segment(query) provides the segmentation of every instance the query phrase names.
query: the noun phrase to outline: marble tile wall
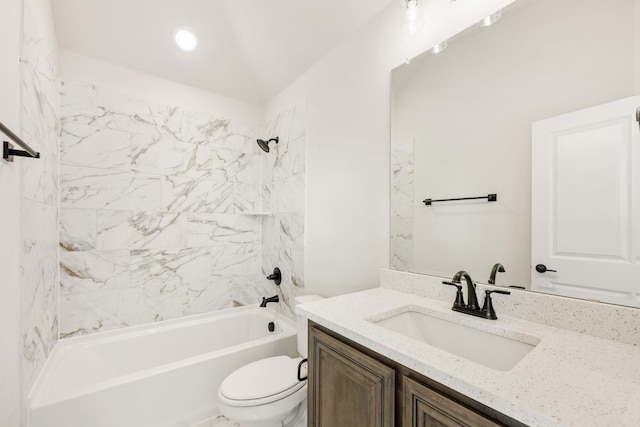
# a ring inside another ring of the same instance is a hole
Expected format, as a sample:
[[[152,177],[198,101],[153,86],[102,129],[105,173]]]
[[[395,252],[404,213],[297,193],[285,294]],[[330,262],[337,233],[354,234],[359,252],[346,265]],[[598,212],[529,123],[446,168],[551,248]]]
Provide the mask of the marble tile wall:
[[[254,304],[269,293],[268,283],[261,273],[262,249],[262,218],[251,213],[260,212],[262,203],[261,170],[261,151],[255,143],[254,124],[139,98],[103,87],[64,79],[61,86],[60,189],[60,321],[61,337],[98,332],[230,307],[239,304]]]
[[[305,136],[306,100],[301,100],[294,105],[277,114],[264,125],[261,138],[279,137],[279,144],[270,144],[271,152],[262,154],[263,209],[271,214],[263,217],[262,256],[263,275],[271,274],[274,267],[279,267],[282,273],[282,282],[279,289],[272,285],[270,289],[273,295],[277,292],[281,297],[281,311],[293,319],[294,297],[304,293],[304,265],[305,193]]]
[[[46,33],[48,26],[42,24],[48,15],[48,6],[43,0],[25,0],[24,4],[21,64],[21,119],[20,134],[25,142],[41,153],[41,159],[16,159],[22,166],[21,224],[20,229],[22,243],[20,269],[22,351],[23,359],[22,380],[24,394],[28,391],[44,364],[58,337],[58,182],[58,121],[59,87],[55,59],[56,53],[50,41],[55,39],[55,34]]]
[[[391,165],[392,169],[391,184],[391,196],[390,203],[391,207],[390,224],[390,268],[409,272],[413,266],[414,222],[414,140],[410,138],[391,144]]]

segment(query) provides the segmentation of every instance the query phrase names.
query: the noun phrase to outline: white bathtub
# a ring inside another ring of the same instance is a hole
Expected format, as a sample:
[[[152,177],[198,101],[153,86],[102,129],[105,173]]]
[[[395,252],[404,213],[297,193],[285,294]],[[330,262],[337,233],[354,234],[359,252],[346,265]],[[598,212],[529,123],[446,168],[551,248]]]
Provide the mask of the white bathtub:
[[[29,427],[188,427],[217,413],[217,390],[222,380],[235,369],[254,360],[281,354],[297,356],[295,323],[270,309],[251,306],[224,310],[217,312],[80,337],[61,340],[56,346],[28,397]],[[268,325],[272,320],[275,324],[275,332],[269,332]]]

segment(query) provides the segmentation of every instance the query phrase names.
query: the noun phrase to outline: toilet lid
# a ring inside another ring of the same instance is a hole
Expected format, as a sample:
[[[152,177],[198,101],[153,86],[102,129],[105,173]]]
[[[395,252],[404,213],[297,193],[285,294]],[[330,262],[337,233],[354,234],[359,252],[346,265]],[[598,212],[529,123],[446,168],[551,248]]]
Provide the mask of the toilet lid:
[[[253,400],[260,399],[281,394],[290,389],[293,393],[307,382],[297,380],[297,369],[301,358],[292,358],[285,356],[276,356],[270,358],[262,359],[244,366],[238,369],[225,378],[220,387],[219,391],[222,396],[232,400]]]

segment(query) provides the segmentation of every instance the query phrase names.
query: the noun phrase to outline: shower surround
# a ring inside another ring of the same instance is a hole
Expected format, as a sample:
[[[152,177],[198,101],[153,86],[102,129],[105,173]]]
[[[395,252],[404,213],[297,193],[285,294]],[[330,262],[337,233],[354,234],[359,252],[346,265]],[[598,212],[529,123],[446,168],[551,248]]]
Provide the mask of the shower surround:
[[[41,159],[16,158],[15,162],[22,167],[21,210],[20,230],[22,245],[20,253],[21,340],[23,367],[22,372],[23,395],[28,391],[57,341],[59,328],[58,307],[58,135],[59,83],[56,60],[57,51],[54,31],[50,21],[50,5],[45,0],[25,0],[24,4],[21,64],[21,111],[19,135],[37,151],[41,153]]]
[[[283,278],[280,291],[284,301],[281,307],[285,314],[293,319],[294,297],[304,293],[304,276],[305,268],[304,245],[305,216],[306,138],[306,98],[299,101],[293,106],[274,115],[263,127],[261,138],[279,137],[279,143],[270,145],[270,153],[262,153],[263,209],[271,213],[263,218],[262,255],[263,274],[270,274],[274,267],[279,267]]]
[[[302,251],[304,188],[303,172],[304,152],[296,151],[291,135],[299,142],[304,132],[304,118],[296,120],[296,107],[277,115],[270,124],[284,134],[281,157],[264,153],[257,147],[253,130],[258,126],[209,113],[189,110],[127,95],[104,87],[63,79],[61,91],[60,186],[60,330],[62,337],[108,330],[257,302],[262,296],[275,294],[275,287],[263,277],[273,261],[284,270],[284,290],[302,286],[303,267],[291,267]],[[272,168],[267,179],[261,178],[261,162]],[[274,217],[255,214],[276,206]]]

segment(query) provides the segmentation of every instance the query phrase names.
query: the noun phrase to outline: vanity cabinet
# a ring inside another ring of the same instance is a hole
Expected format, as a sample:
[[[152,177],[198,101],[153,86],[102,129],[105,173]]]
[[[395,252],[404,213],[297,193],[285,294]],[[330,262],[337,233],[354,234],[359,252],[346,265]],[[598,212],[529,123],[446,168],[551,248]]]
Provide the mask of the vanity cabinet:
[[[394,427],[395,391],[395,370],[388,366],[312,326],[309,335],[309,394],[308,403],[309,425],[317,427]]]
[[[403,408],[402,427],[496,427],[503,425],[497,423],[420,383],[406,376],[403,381],[402,404]]]
[[[506,416],[376,353],[365,347],[353,342],[322,326],[309,321],[308,423],[309,427],[482,427],[526,427],[525,425]]]

